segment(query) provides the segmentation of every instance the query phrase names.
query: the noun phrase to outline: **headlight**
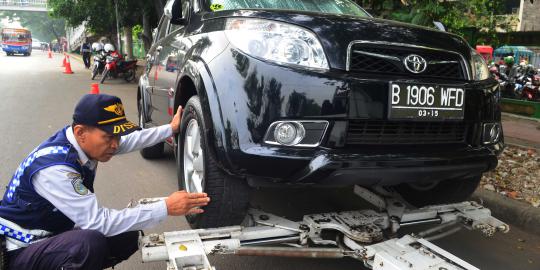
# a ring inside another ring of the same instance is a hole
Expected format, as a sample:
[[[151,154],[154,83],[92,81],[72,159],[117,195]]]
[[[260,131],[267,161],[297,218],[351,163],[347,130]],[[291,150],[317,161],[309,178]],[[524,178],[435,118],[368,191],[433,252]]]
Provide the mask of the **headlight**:
[[[329,68],[324,50],[316,36],[311,32],[306,29],[292,25],[268,20],[237,18],[227,19],[225,33],[229,41],[238,49],[251,56],[275,62],[280,64],[301,66],[305,67],[325,70]]]
[[[473,79],[477,81],[485,80],[489,78],[489,70],[485,61],[483,57],[475,51],[471,51],[471,62]]]

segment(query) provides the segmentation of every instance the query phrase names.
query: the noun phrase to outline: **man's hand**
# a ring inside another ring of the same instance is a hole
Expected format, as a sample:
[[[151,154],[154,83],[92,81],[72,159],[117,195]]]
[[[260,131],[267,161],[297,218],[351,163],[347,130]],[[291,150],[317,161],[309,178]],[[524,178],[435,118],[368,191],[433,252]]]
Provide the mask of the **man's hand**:
[[[201,209],[197,208],[198,207],[206,206],[210,200],[206,193],[188,193],[183,190],[172,193],[165,201],[167,208],[168,215],[174,216],[178,216],[190,214],[199,214],[205,212]]]
[[[180,127],[181,118],[183,109],[182,110],[182,106],[179,106],[176,113],[173,118],[170,124],[172,129],[173,133],[179,133]]]

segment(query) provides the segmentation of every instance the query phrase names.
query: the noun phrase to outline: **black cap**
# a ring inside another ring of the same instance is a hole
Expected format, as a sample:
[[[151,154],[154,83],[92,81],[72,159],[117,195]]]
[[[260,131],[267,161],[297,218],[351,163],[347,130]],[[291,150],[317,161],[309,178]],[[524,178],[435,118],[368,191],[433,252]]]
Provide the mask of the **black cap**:
[[[73,120],[75,124],[79,124],[97,127],[110,134],[122,136],[141,129],[141,128],[126,119],[126,118],[121,99],[115,96],[103,94],[85,94],[80,100],[76,106],[74,111]]]

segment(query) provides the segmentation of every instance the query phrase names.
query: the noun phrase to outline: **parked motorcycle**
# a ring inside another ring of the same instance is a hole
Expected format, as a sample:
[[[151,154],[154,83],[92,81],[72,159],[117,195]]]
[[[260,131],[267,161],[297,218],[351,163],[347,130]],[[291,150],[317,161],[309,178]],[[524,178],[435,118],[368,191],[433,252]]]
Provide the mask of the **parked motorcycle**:
[[[93,63],[92,74],[91,79],[94,80],[97,75],[100,74],[100,75],[104,73],[103,72],[105,68],[105,63],[107,55],[104,51],[101,51],[96,53],[93,58]]]
[[[531,65],[523,65],[515,66],[499,65],[501,66],[493,65],[489,70],[493,78],[497,79],[499,82],[501,90],[501,96],[507,98],[535,101],[540,101],[540,76],[538,71]]]
[[[93,66],[91,75],[91,79],[94,80],[97,75],[103,73],[105,66],[105,60],[108,53],[104,51],[103,44],[97,42],[92,44],[92,51],[94,52],[93,61]]]
[[[536,70],[531,66],[525,70],[525,74],[522,79],[524,84],[523,88],[521,92],[521,99],[527,100],[530,101],[540,101],[540,75],[538,75]]]
[[[112,51],[106,58],[105,62],[105,66],[100,83],[103,84],[107,78],[111,77],[116,78],[119,76],[123,76],[124,80],[128,82],[135,80],[137,63],[137,60],[128,61],[124,61],[121,55],[117,51]],[[105,51],[109,51],[111,50],[106,48]]]

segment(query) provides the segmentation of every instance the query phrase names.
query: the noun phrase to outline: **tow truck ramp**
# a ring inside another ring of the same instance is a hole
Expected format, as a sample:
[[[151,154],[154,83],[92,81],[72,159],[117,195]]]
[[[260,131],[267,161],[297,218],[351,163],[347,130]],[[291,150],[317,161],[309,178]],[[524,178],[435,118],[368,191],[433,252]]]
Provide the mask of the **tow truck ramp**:
[[[510,226],[491,216],[490,210],[475,202],[468,202],[431,206],[415,209],[408,209],[405,202],[390,196],[386,197],[356,186],[355,192],[381,210],[364,210],[305,215],[302,221],[296,222],[255,209],[250,209],[244,226],[234,226],[210,229],[187,230],[148,235],[141,238],[140,244],[143,262],[167,261],[167,270],[215,270],[208,259],[208,255],[223,254],[246,256],[270,256],[308,258],[338,258],[350,257],[361,261],[367,268],[377,270],[473,270],[477,268],[430,242],[449,235],[463,228],[477,230],[488,237],[497,232],[507,233]],[[408,234],[398,237],[398,229],[419,224],[427,224],[433,227],[421,232]],[[144,199],[139,203],[151,203],[162,198]]]

